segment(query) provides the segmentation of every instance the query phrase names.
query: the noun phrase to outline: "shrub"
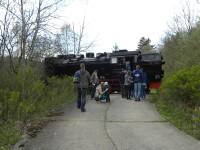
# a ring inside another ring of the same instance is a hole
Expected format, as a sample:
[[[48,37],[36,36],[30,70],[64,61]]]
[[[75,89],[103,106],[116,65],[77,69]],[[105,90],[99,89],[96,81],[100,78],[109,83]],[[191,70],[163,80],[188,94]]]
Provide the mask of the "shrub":
[[[44,80],[44,76],[34,68],[28,66],[23,67],[25,68],[19,69],[18,74],[15,74],[5,70],[1,70],[0,79],[0,126],[10,130],[0,130],[0,150],[2,145],[9,147],[8,144],[14,144],[17,140],[19,138],[19,134],[22,133],[26,126],[35,119],[40,118],[46,115],[53,110],[54,110],[62,105],[74,101],[74,94],[72,78],[70,77],[61,77],[63,78],[55,77],[51,77]],[[20,126],[21,127],[15,128],[15,124],[17,121]]]
[[[173,75],[166,77],[162,83],[161,88],[158,93],[158,94],[153,97],[153,101],[155,102],[157,107],[159,111],[165,118],[171,122],[178,128],[192,135],[198,139],[200,139],[200,85],[200,66],[191,66],[193,67],[183,69],[176,71]]]
[[[165,78],[164,82],[163,82],[161,87],[160,94],[164,100],[171,101],[172,103],[176,103],[188,105],[192,107],[193,107],[200,104],[200,66],[193,66],[190,68],[182,69],[174,73],[172,76]]]

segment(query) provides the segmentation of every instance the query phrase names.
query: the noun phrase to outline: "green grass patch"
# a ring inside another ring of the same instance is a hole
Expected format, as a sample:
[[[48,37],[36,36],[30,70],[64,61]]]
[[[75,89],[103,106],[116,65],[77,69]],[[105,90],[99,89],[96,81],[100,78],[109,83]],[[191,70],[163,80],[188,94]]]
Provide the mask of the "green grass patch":
[[[156,104],[157,109],[161,115],[163,117],[167,120],[173,124],[179,129],[196,138],[200,140],[200,111],[194,110],[190,108],[186,108],[169,103],[169,101],[159,100],[155,100],[156,99],[153,97],[150,98],[154,100],[150,100]]]
[[[156,89],[151,89],[150,92],[150,94],[157,94],[158,92],[158,90]]]

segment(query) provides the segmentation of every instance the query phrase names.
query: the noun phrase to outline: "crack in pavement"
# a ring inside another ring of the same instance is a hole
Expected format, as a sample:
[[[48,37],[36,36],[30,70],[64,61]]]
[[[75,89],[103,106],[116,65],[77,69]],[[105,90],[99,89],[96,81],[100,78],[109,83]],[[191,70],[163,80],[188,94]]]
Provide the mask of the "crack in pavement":
[[[160,120],[146,121],[119,121],[113,120],[115,121],[109,120],[108,120],[105,122],[112,123],[168,123],[168,121],[164,120]]]
[[[138,120],[134,121],[132,120],[105,120],[107,121],[103,120],[88,120],[72,119],[61,119],[55,118],[51,119],[50,117],[49,121],[55,122],[54,121],[58,122],[56,121],[65,122],[74,122],[72,121],[77,122],[100,122],[115,123],[167,123],[170,121],[164,120],[151,120],[153,121],[149,120],[151,121],[140,120],[136,121]],[[107,117],[105,118],[107,119]]]
[[[110,135],[109,135],[106,124],[107,122],[107,114],[109,109],[111,105],[111,103],[108,104],[110,105],[108,105],[104,115],[104,130],[106,134],[106,135],[112,144],[115,149],[115,150],[119,150],[116,144]]]

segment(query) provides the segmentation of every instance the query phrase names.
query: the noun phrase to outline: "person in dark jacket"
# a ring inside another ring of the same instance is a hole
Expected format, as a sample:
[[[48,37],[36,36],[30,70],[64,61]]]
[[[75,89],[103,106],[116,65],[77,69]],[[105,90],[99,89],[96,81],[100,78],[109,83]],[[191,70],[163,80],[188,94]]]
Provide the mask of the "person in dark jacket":
[[[129,71],[127,71],[124,78],[125,94],[125,95],[128,101],[129,98],[130,100],[131,94],[131,85],[133,81],[132,82],[131,72]]]
[[[136,65],[136,69],[133,71],[133,75],[134,87],[134,96],[136,101],[140,101],[141,95],[141,88],[143,81],[142,73],[140,69],[140,66],[138,65]]]
[[[125,93],[124,80],[126,70],[122,68],[122,70],[120,74],[120,90],[122,98],[126,97],[125,96]]]
[[[85,112],[86,111],[85,107],[86,101],[86,97],[87,91],[90,81],[90,76],[89,72],[85,69],[85,65],[86,64],[82,63],[80,65],[80,70],[76,71],[74,75],[74,83],[76,84],[77,88],[77,108],[82,110],[81,111],[81,112]]]

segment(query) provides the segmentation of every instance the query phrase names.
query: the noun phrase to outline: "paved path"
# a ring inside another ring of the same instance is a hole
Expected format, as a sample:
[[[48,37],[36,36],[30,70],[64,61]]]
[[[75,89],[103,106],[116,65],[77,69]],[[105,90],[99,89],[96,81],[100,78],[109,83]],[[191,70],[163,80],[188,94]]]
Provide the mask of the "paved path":
[[[75,107],[67,110],[63,116],[57,117],[55,122],[51,122],[38,136],[30,141],[26,148],[28,150],[200,150],[200,142],[180,131],[164,120],[160,116],[152,105],[147,102],[142,102],[128,101],[122,98],[118,95],[111,95],[111,104],[98,104],[92,100],[88,100],[86,106],[87,112],[82,113],[77,109]]]

